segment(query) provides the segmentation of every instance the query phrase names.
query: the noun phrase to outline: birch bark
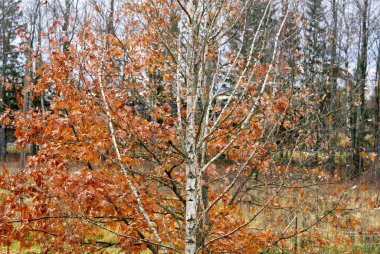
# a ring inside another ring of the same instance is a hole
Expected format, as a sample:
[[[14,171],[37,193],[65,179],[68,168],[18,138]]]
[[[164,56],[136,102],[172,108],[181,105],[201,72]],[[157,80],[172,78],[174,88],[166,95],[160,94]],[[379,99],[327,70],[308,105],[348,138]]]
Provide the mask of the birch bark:
[[[185,240],[186,246],[184,251],[188,254],[195,254],[197,249],[197,234],[198,230],[197,221],[197,212],[199,203],[198,184],[199,184],[197,175],[198,161],[196,150],[195,129],[195,123],[196,125],[195,117],[197,102],[197,92],[196,67],[195,63],[196,59],[196,33],[197,35],[195,17],[197,2],[196,0],[189,0],[187,6],[187,10],[190,17],[187,21],[186,28],[187,41],[188,41],[186,61],[187,65],[186,102],[187,107],[186,116],[186,124],[185,145],[186,153],[188,157],[186,160],[186,215]]]

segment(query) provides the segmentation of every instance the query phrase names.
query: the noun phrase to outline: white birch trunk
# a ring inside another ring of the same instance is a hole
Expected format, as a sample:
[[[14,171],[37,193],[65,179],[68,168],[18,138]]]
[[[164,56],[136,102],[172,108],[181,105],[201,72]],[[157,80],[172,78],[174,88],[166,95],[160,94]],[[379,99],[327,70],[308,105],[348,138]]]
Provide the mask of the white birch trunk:
[[[188,3],[188,13],[192,20],[188,20],[185,33],[186,33],[188,43],[186,55],[187,68],[186,101],[187,105],[186,124],[185,149],[188,157],[186,160],[186,214],[185,237],[185,250],[186,254],[195,254],[197,250],[197,243],[198,227],[197,223],[198,197],[199,199],[198,190],[198,185],[199,183],[197,177],[198,164],[197,159],[195,134],[196,128],[196,120],[195,116],[197,104],[197,87],[196,68],[195,63],[196,59],[196,23],[195,19],[196,9],[196,0],[190,0]]]

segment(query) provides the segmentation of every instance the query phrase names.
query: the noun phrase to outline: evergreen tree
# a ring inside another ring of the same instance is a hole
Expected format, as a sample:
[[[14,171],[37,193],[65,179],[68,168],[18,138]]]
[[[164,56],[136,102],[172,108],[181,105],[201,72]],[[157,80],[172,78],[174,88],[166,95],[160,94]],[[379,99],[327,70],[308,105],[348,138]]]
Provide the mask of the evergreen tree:
[[[316,147],[320,148],[324,147],[323,141],[326,141],[328,134],[327,123],[321,120],[328,111],[329,104],[327,96],[330,87],[327,84],[327,70],[325,69],[326,63],[325,63],[327,55],[326,35],[327,35],[325,22],[324,21],[324,7],[322,1],[318,0],[307,0],[306,3],[305,18],[308,22],[305,28],[304,63],[304,81],[317,96],[319,102],[316,110],[317,114],[313,116],[314,120],[319,123],[317,127],[319,130],[316,135]],[[318,154],[319,151],[316,151],[314,159],[308,164],[310,165],[319,161]]]
[[[15,84],[19,83],[21,79],[22,67],[18,62],[19,54],[17,47],[16,37],[17,30],[22,27],[21,22],[22,13],[20,9],[21,0],[0,0],[0,55],[1,59],[0,61],[1,69],[0,98],[1,102],[0,107],[1,114],[6,107],[14,108],[17,107],[17,103],[15,93]],[[2,125],[0,137],[0,155],[4,157],[6,150],[7,136],[8,136]],[[10,84],[14,88],[5,90],[5,84]]]
[[[325,54],[326,49],[325,38],[325,34],[326,34],[323,20],[324,16],[322,1],[318,0],[307,0],[306,3],[306,12],[305,10],[306,17],[309,22],[306,28],[305,37],[306,41],[305,50],[305,67],[306,73],[305,73],[311,82],[316,82],[321,81],[321,75],[323,72],[323,61]]]
[[[21,0],[2,0],[0,3],[0,15],[1,19],[0,24],[0,38],[1,60],[1,67],[2,71],[1,75],[8,81],[12,81],[11,79],[18,76],[20,72],[18,61],[19,53],[17,49],[16,34],[17,30],[22,27],[21,22],[22,13],[20,9]]]

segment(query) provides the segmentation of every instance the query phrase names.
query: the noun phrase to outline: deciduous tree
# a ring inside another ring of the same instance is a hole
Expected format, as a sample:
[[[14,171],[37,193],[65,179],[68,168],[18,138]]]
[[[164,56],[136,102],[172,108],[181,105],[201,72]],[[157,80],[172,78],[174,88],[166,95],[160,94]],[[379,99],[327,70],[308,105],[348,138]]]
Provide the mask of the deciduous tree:
[[[315,121],[309,118],[315,109],[312,92],[302,84],[284,89],[278,76],[287,74],[292,70],[287,63],[279,61],[282,44],[280,38],[289,15],[289,8],[285,8],[273,39],[262,35],[273,2],[267,0],[252,36],[244,36],[248,31],[247,8],[257,1],[206,1],[202,0],[180,1],[159,0],[155,1],[126,1],[120,7],[118,29],[97,29],[89,23],[81,29],[74,41],[62,47],[59,40],[50,39],[42,58],[46,59],[35,72],[41,75],[36,84],[30,84],[31,99],[38,98],[49,86],[54,88],[53,98],[47,111],[34,106],[24,114],[18,113],[16,134],[20,145],[36,143],[40,148],[37,154],[29,157],[28,168],[12,176],[6,169],[2,172],[0,186],[3,190],[0,229],[0,240],[8,246],[18,240],[23,248],[38,245],[45,252],[82,252],[114,247],[134,253],[148,250],[153,253],[189,253],[233,252],[248,253],[268,252],[274,248],[293,250],[293,237],[300,234],[315,241],[312,247],[305,244],[295,249],[311,252],[327,243],[315,232],[309,234],[309,230],[323,220],[327,221],[341,203],[346,191],[339,188],[340,194],[332,193],[328,203],[318,195],[311,204],[304,197],[312,197],[325,177],[320,175],[316,178],[302,167],[296,168],[293,164],[298,148],[312,145],[315,128],[307,129],[305,125],[315,126]],[[237,26],[243,40],[234,48],[228,47],[232,32]],[[292,154],[286,163],[276,163],[276,155],[286,147]],[[265,40],[270,39],[273,46],[268,61],[262,61]],[[295,219],[306,213],[313,218],[292,229]],[[105,240],[100,234],[105,232],[112,234],[112,240]],[[283,142],[285,135],[292,135],[292,143]],[[275,210],[281,210],[284,214],[273,216]],[[249,227],[254,223],[261,228],[257,230]],[[243,204],[250,204],[247,212]]]

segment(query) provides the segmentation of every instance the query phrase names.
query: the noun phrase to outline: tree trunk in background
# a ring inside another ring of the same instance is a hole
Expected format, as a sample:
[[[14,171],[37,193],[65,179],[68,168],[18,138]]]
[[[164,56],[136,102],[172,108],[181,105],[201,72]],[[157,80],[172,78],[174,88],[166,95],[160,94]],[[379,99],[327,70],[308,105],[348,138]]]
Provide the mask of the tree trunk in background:
[[[42,17],[41,8],[38,8],[37,29],[37,45],[42,45],[42,40],[41,36],[42,30]],[[31,145],[30,154],[32,155],[36,155],[38,151],[38,146],[34,143],[32,144]],[[40,52],[38,52],[38,58],[40,60],[35,63],[35,68],[38,69],[41,67],[43,60]],[[41,105],[41,110],[44,111],[44,103],[43,94],[40,99]],[[32,100],[29,100],[29,104],[28,108],[31,108],[32,106]],[[36,76],[35,79],[36,79],[35,82],[37,82],[38,76]]]
[[[361,12],[362,21],[361,28],[361,40],[360,53],[357,70],[357,78],[359,91],[360,101],[357,111],[356,125],[357,127],[356,140],[354,148],[354,176],[360,175],[363,170],[363,160],[361,156],[361,151],[365,146],[364,142],[365,132],[366,117],[365,116],[365,99],[366,77],[367,64],[368,40],[368,28],[367,24],[368,20],[368,0],[364,0],[364,3]]]
[[[1,120],[0,122],[1,126],[0,127],[0,156],[2,161],[5,161],[6,155],[6,151],[5,132],[5,127],[1,124],[3,124]],[[0,113],[2,114],[4,111],[4,81],[0,81]],[[3,41],[2,64],[2,78],[6,79],[5,78],[6,74],[6,65],[7,61],[6,58],[7,55],[4,48],[4,43]]]
[[[2,70],[1,75],[4,80],[0,82],[0,109],[1,115],[4,111],[4,83],[6,76],[6,68],[8,61],[8,54],[7,50],[11,50],[7,48],[8,40],[6,33],[6,30],[9,29],[6,23],[6,19],[2,16],[1,23],[2,21],[1,28],[1,33],[2,55]],[[0,130],[0,156],[2,161],[5,161],[6,153],[5,131],[5,129],[3,125]],[[2,7],[2,11],[4,17],[5,8],[5,4],[3,0]],[[0,124],[2,125],[1,121]]]
[[[33,71],[33,59],[30,50],[34,49],[33,48],[35,38],[36,28],[39,35],[39,27],[40,25],[38,19],[40,15],[41,1],[35,1],[35,8],[31,13],[29,19],[31,28],[29,33],[30,37],[27,42],[27,46],[28,48],[25,53],[26,57],[25,68],[25,73],[23,95],[23,99],[22,113],[26,116],[27,111],[31,105],[30,94],[29,88],[30,90],[30,83],[34,82]],[[27,150],[29,153],[29,147],[26,147],[26,149],[21,150],[20,157],[20,167],[23,168],[25,167]]]
[[[63,34],[64,36],[62,44],[62,48],[64,52],[67,51],[69,44],[69,34],[68,30],[70,19],[71,1],[69,0],[65,0],[65,9],[63,14],[63,18],[64,22],[62,28]]]
[[[107,16],[106,29],[106,33],[111,34],[115,33],[114,32],[114,0],[110,0],[109,13],[108,18]]]
[[[331,175],[334,176],[335,174],[335,159],[336,137],[337,135],[334,129],[334,124],[337,120],[334,113],[332,113],[337,106],[336,101],[333,97],[337,95],[337,86],[338,68],[339,64],[337,61],[337,25],[338,21],[337,12],[337,5],[336,0],[332,0],[333,25],[332,37],[331,56],[330,76],[331,84],[329,91],[329,101],[330,107],[329,111],[331,115],[331,120],[328,121],[329,131],[330,136],[328,146],[328,165]]]
[[[380,45],[379,43],[378,50],[376,66],[376,70],[375,91],[375,103],[376,107],[375,108],[375,112],[374,135],[375,135],[374,142],[374,147],[375,151],[379,156],[380,152]]]
[[[355,130],[355,117],[356,117],[353,97],[354,89],[354,82],[347,76],[345,80],[346,92],[347,108],[346,135],[350,141],[349,148],[346,155],[346,173],[347,177],[352,178],[354,169],[353,156],[355,136],[356,131]],[[346,39],[344,49],[344,67],[347,73],[349,69],[349,53],[351,33],[350,27],[350,23],[348,19],[347,12],[347,3],[344,1],[343,6],[344,24],[346,35],[345,33]]]
[[[23,93],[24,91],[23,106],[22,111],[23,115],[26,115],[28,109],[29,103],[29,82],[30,84],[32,78],[31,75],[31,57],[29,53],[29,51],[27,51],[26,54],[26,59],[27,57],[25,68],[26,72],[25,75],[24,86]],[[24,149],[21,151],[20,158],[20,167],[23,168],[25,167],[26,163],[26,149]],[[31,44],[30,42],[28,46],[32,45]]]

